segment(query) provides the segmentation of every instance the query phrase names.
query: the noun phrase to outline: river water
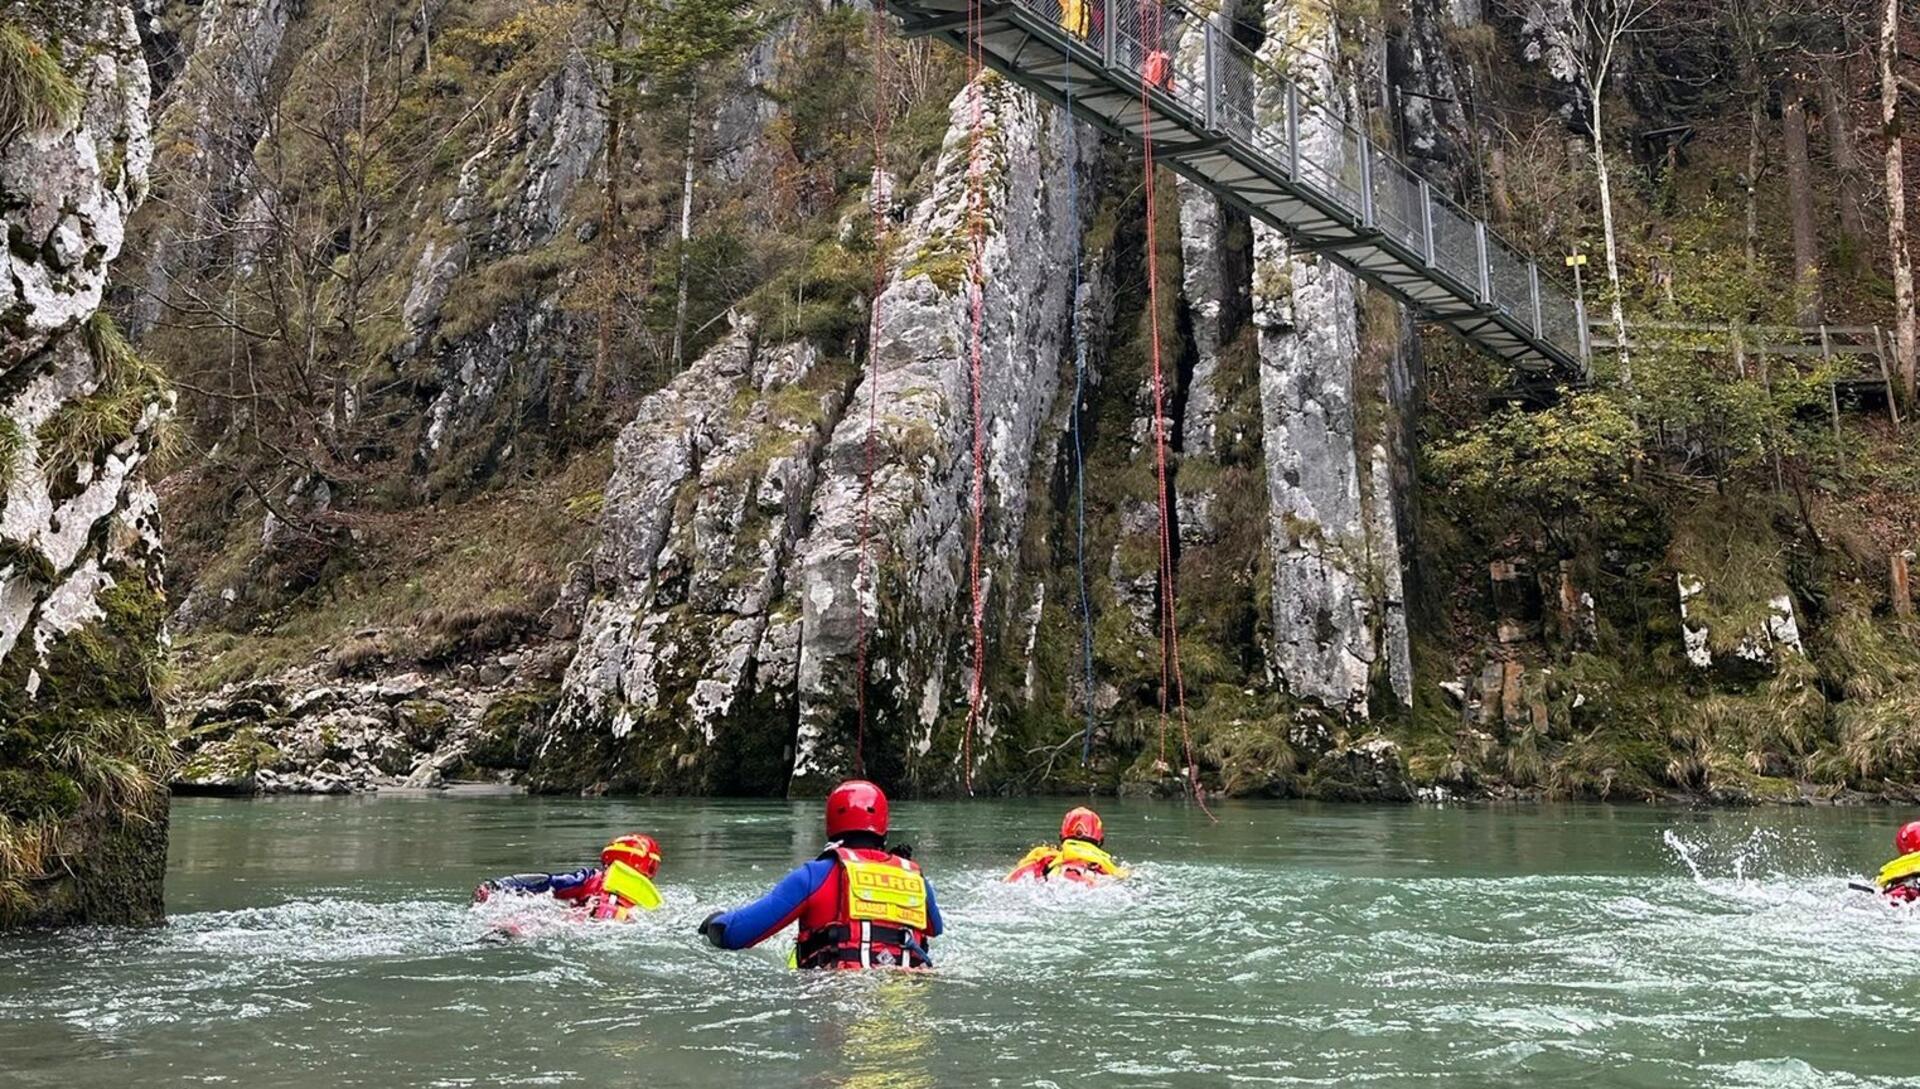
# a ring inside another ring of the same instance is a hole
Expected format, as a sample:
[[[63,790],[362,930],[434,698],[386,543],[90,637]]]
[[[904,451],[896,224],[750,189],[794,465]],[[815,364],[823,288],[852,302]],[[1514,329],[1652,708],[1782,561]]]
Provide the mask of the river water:
[[[895,807],[896,839],[912,842],[937,889],[949,926],[935,974],[801,974],[784,968],[785,943],[733,955],[706,948],[692,931],[707,911],[754,897],[820,846],[818,806],[770,802],[567,800],[455,796],[176,801],[168,889],[172,923],[166,929],[0,936],[0,1085],[93,1085],[430,1086],[512,1084],[911,1089],[934,1086],[1912,1086],[1920,1083],[1914,1024],[1920,1001],[1920,919],[1845,890],[1844,879],[1879,865],[1900,815],[1885,810],[1691,811],[1645,808],[1220,806],[1218,826],[1178,803],[1105,803],[1110,847],[1137,868],[1131,882],[1098,890],[1000,885],[999,875],[1057,824],[1062,801],[906,802]],[[486,874],[578,864],[611,835],[631,828],[664,841],[663,910],[626,925],[576,924],[544,905],[466,906],[469,888]],[[525,932],[510,943],[483,940],[507,917]]]

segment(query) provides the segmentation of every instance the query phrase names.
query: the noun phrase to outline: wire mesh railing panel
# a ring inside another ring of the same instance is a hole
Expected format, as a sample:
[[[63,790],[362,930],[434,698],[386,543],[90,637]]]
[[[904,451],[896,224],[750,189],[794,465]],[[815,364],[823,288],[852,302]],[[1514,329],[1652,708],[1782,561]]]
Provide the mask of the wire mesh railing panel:
[[[1200,23],[1187,18],[1184,10],[1174,6],[1156,7],[1159,18],[1158,33],[1148,35],[1149,45],[1158,44],[1158,60],[1152,51],[1149,55],[1149,71],[1157,76],[1157,87],[1191,110],[1196,117],[1204,118],[1206,114],[1206,67],[1203,28]]]
[[[1580,359],[1580,335],[1578,310],[1572,296],[1556,282],[1542,278],[1540,285],[1540,295],[1543,337],[1550,343],[1572,358]]]
[[[1392,157],[1375,148],[1371,164],[1373,208],[1376,227],[1417,254],[1423,254],[1426,244],[1424,219],[1421,208],[1422,190],[1419,179],[1408,169]]]
[[[1360,136],[1323,105],[1302,102],[1300,106],[1300,124],[1298,177],[1358,218],[1361,208]]]
[[[1471,292],[1477,292],[1480,284],[1478,244],[1475,222],[1450,201],[1437,195],[1431,195],[1431,216],[1434,239],[1434,266],[1452,277]]]
[[[1260,127],[1256,112],[1256,77],[1250,52],[1224,35],[1215,34],[1215,77],[1214,98],[1216,123],[1222,131],[1243,141],[1262,153],[1267,153],[1268,149],[1261,146]],[[1284,120],[1281,126],[1280,146],[1284,148]],[[1285,159],[1276,159],[1277,164]]]
[[[1138,76],[1142,74],[1146,57],[1142,35],[1142,6],[1134,0],[1110,0],[1109,8],[1113,22],[1111,55],[1106,58],[1109,66]]]
[[[1085,40],[1091,29],[1083,30],[1083,25],[1088,22],[1087,8],[1083,0],[1018,0],[1019,5],[1033,12],[1046,22],[1060,26],[1067,33]]]
[[[1531,279],[1527,262],[1497,237],[1489,235],[1487,249],[1490,289],[1493,303],[1530,330],[1533,325]]]

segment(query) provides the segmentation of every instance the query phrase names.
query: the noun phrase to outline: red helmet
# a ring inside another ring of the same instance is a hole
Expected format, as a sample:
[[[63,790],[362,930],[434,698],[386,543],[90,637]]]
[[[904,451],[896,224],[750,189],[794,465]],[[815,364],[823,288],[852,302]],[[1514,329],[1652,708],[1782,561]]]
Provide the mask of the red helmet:
[[[876,784],[863,780],[849,780],[835,787],[826,798],[826,829],[829,839],[837,840],[849,832],[862,831],[884,836],[890,827],[888,801],[884,793]]]
[[[1896,851],[1902,855],[1920,853],[1920,821],[1913,821],[1900,828],[1896,834],[1895,841]]]
[[[662,860],[661,848],[653,838],[645,835],[630,834],[621,836],[608,844],[601,853],[600,858],[603,865],[608,866],[617,861],[622,862],[650,878],[656,875]]]
[[[1098,814],[1086,807],[1076,807],[1068,812],[1063,819],[1060,832],[1060,839],[1077,839],[1092,843],[1097,846],[1104,842],[1104,825]]]

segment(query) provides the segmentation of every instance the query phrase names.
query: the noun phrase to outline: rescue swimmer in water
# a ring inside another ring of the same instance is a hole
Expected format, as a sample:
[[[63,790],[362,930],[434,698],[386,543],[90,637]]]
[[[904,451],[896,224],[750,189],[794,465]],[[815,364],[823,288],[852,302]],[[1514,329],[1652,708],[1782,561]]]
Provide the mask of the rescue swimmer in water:
[[[1880,869],[1872,888],[1892,903],[1907,904],[1920,900],[1920,820],[1903,825],[1896,833],[1895,840],[1896,857]]]
[[[1125,878],[1130,871],[1116,862],[1104,849],[1104,825],[1098,814],[1087,807],[1075,807],[1063,817],[1058,845],[1035,846],[1006,877],[1006,882],[1061,880],[1087,885]]]
[[[930,941],[944,931],[933,888],[905,848],[889,849],[886,842],[889,825],[889,801],[877,785],[863,780],[852,780],[839,784],[827,797],[825,825],[829,842],[819,856],[787,874],[767,895],[744,907],[708,915],[698,930],[713,946],[734,951],[758,945],[797,922],[798,928],[793,964],[802,969],[931,968]]]
[[[482,883],[474,889],[473,903],[483,903],[500,894],[536,895],[547,894],[560,901],[578,906],[589,919],[624,922],[635,909],[655,910],[662,902],[652,880],[657,874],[663,857],[659,845],[650,835],[630,834],[613,839],[600,853],[600,866],[590,866],[564,873],[524,873],[495,878]]]

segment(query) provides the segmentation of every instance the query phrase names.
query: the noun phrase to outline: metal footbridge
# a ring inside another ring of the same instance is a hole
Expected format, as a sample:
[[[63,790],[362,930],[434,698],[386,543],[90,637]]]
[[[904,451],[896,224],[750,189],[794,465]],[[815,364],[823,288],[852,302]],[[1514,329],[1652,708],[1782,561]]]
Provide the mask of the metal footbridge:
[[[930,36],[965,52],[977,28],[982,63],[1116,138],[1138,142],[1149,128],[1157,160],[1291,238],[1296,251],[1321,253],[1411,307],[1418,319],[1443,324],[1534,382],[1583,382],[1587,375],[1587,324],[1578,301],[1527,258],[1353,126],[1309,96],[1210,17],[1177,0],[982,0],[974,13],[966,0],[886,0],[908,36]]]

